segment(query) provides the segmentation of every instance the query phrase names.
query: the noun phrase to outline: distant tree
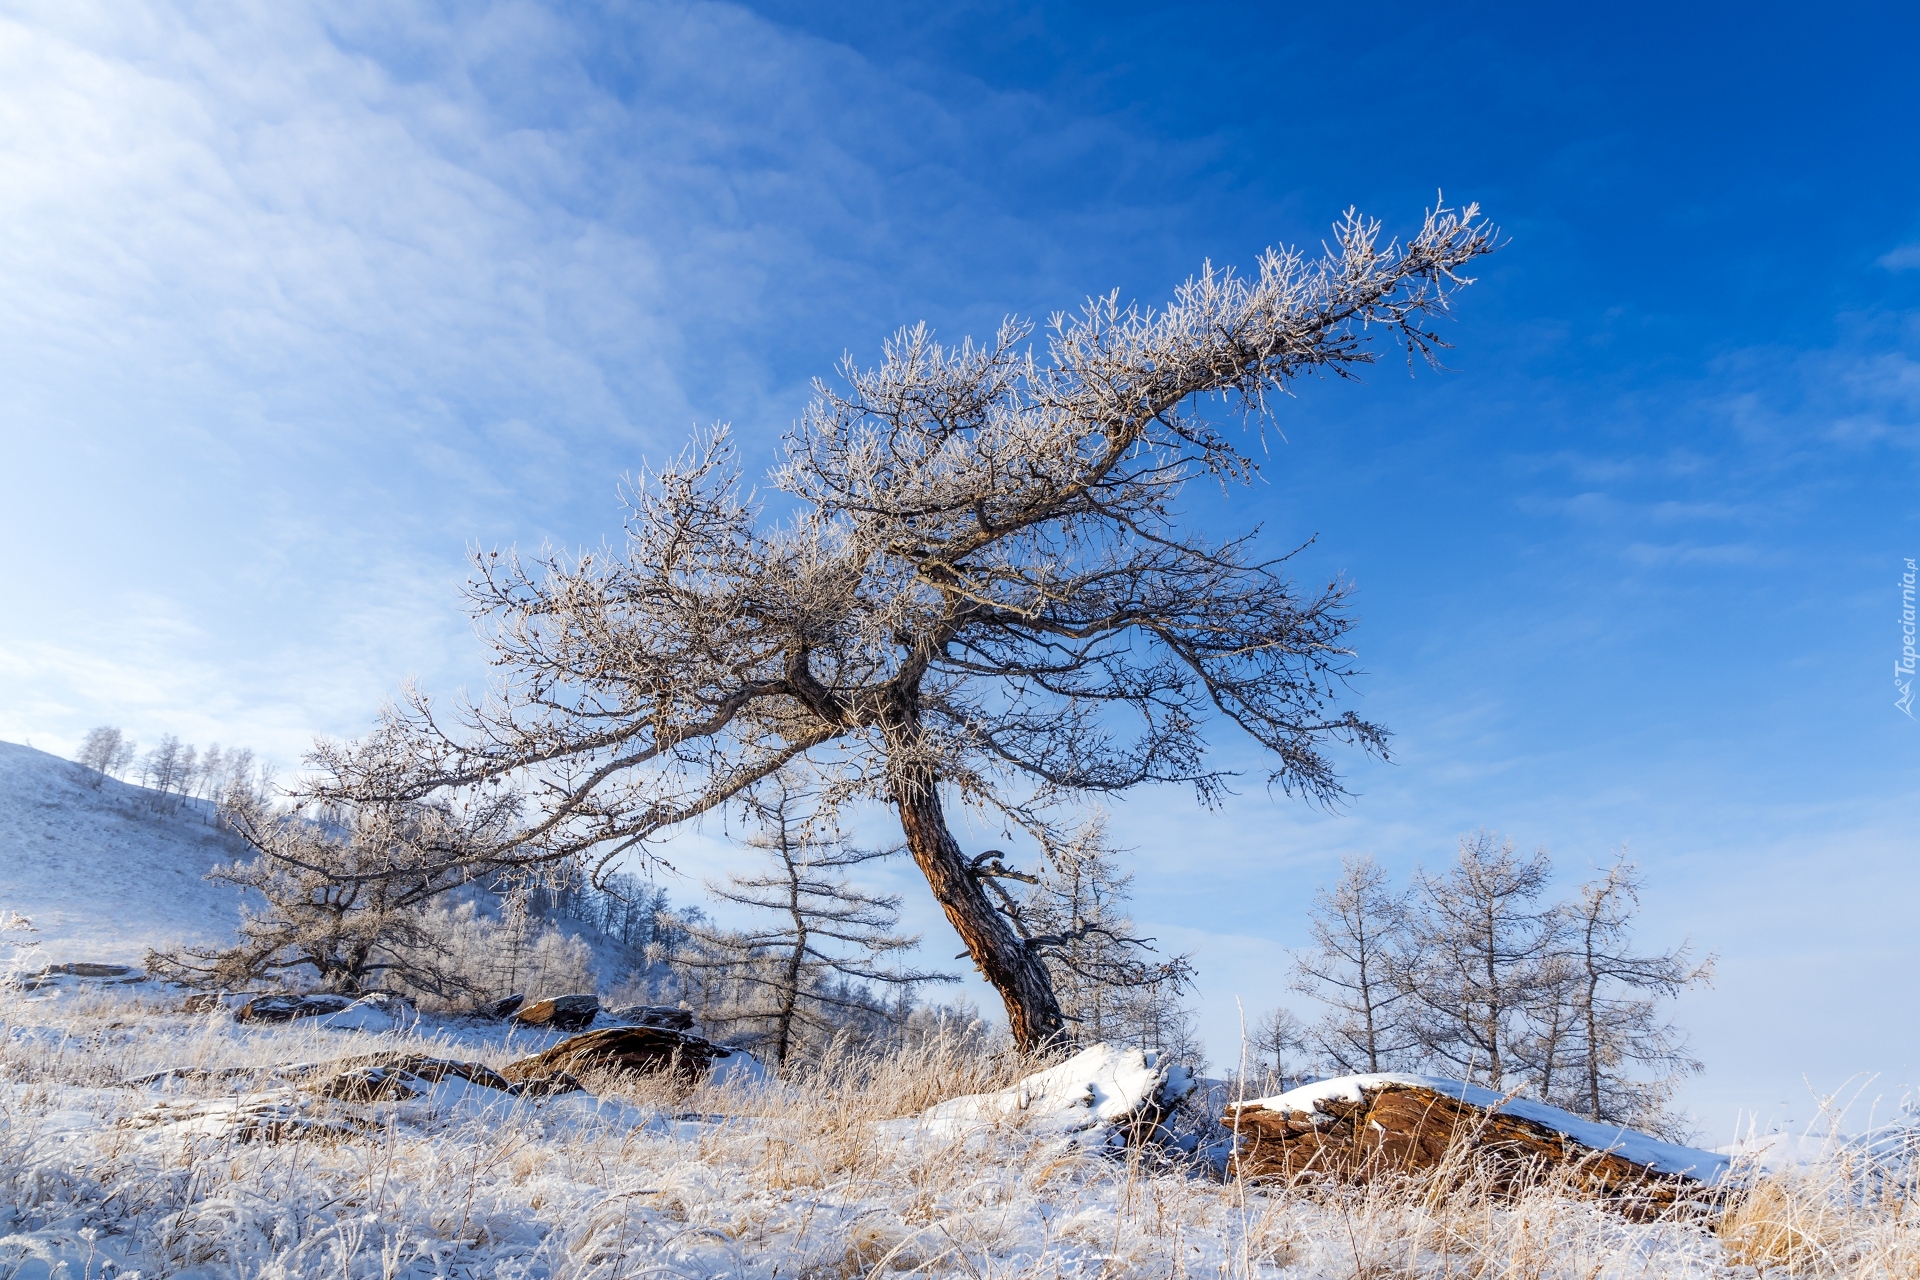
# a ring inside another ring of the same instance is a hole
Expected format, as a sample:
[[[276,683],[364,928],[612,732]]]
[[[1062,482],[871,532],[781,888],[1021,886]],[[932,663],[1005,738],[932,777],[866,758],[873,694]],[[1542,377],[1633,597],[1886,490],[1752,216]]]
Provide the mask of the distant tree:
[[[111,726],[101,726],[88,731],[76,758],[78,763],[99,775],[92,782],[97,788],[111,770],[126,743],[124,736],[119,728]]]
[[[1570,905],[1563,965],[1569,976],[1566,1020],[1571,1023],[1567,1081],[1548,1096],[1594,1119],[1658,1129],[1672,1127],[1665,1109],[1680,1078],[1703,1069],[1686,1051],[1686,1037],[1660,1013],[1660,1003],[1712,978],[1714,957],[1693,961],[1688,943],[1668,952],[1641,955],[1633,949],[1631,931],[1642,885],[1636,867],[1622,856],[1603,876],[1582,886],[1579,901]]]
[[[1393,891],[1386,874],[1370,856],[1344,858],[1341,877],[1331,890],[1323,886],[1316,894],[1309,921],[1314,947],[1295,956],[1293,988],[1319,1001],[1326,1011],[1307,1033],[1314,1050],[1341,1072],[1376,1072],[1403,1067],[1420,1042],[1412,1027],[1409,973],[1413,923],[1406,893]]]
[[[696,946],[679,957],[679,967],[720,986],[729,999],[706,1011],[708,1020],[742,1027],[766,1045],[775,1063],[785,1065],[804,1031],[828,1036],[851,1015],[878,1012],[863,983],[905,986],[955,979],[950,975],[901,967],[900,960],[919,940],[895,933],[900,899],[858,890],[842,873],[898,851],[854,849],[829,818],[813,807],[816,797],[793,770],[769,778],[738,802],[755,830],[745,843],[768,854],[773,867],[765,873],[736,875],[707,889],[719,900],[754,910],[757,924],[739,931],[697,927],[689,931]]]
[[[1016,872],[1005,864],[999,851],[989,851],[976,859],[977,872],[996,895],[1027,950],[1043,957],[1071,1039],[1084,1043],[1114,1041],[1191,1056],[1195,1048],[1191,1019],[1183,1003],[1194,973],[1189,955],[1157,956],[1151,939],[1140,937],[1127,911],[1132,877],[1118,872],[1103,820],[1094,819],[1065,840],[1047,847],[1038,876]],[[1000,880],[1025,881],[1030,887],[1017,898],[1000,887]]]
[[[1324,257],[1271,250],[1247,277],[1207,267],[1160,310],[1120,306],[1114,293],[1053,319],[1043,351],[1030,346],[1031,325],[1009,319],[987,345],[942,346],[923,326],[897,332],[876,369],[844,366],[844,386],[819,385],[771,478],[791,513],[775,523],[745,487],[730,442],[718,432],[636,488],[624,547],[581,557],[479,554],[469,600],[494,646],[501,687],[449,724],[417,693],[382,719],[381,773],[352,776],[313,797],[377,803],[423,800],[502,778],[537,779],[540,815],[502,841],[462,852],[467,863],[624,859],[802,757],[829,771],[842,798],[871,798],[896,811],[910,853],[980,971],[1001,996],[1015,1041],[1034,1049],[1066,1031],[1045,958],[1023,944],[951,828],[950,804],[1041,825],[1084,797],[1167,781],[1192,785],[1210,802],[1230,774],[1207,760],[1207,725],[1222,716],[1269,753],[1271,785],[1325,801],[1343,794],[1329,749],[1337,741],[1383,753],[1385,731],[1338,706],[1352,672],[1346,585],[1300,588],[1286,576],[1286,557],[1258,553],[1253,533],[1209,541],[1181,515],[1185,487],[1252,479],[1260,452],[1207,417],[1214,405],[1262,424],[1277,396],[1306,375],[1352,376],[1375,358],[1377,337],[1431,360],[1440,342],[1431,326],[1497,236],[1471,207],[1433,210],[1409,242],[1381,243],[1379,224],[1348,212]]]
[[[1310,1029],[1288,1008],[1276,1006],[1265,1013],[1248,1031],[1249,1073],[1264,1078],[1260,1092],[1282,1091],[1291,1086],[1299,1074],[1288,1066],[1298,1061],[1298,1056],[1310,1048]]]
[[[1416,956],[1407,980],[1417,1007],[1414,1025],[1426,1057],[1462,1078],[1505,1090],[1512,1074],[1526,1075],[1524,1041],[1530,1018],[1542,1011],[1542,971],[1559,938],[1560,912],[1538,904],[1547,887],[1552,865],[1544,849],[1522,861],[1511,843],[1483,830],[1462,837],[1457,862],[1444,876],[1420,876],[1421,910],[1412,933]]]
[[[479,839],[498,839],[518,815],[518,797],[499,789],[462,808],[418,804],[321,808],[274,813],[247,792],[232,796],[223,813],[227,823],[255,850],[255,858],[215,868],[206,878],[259,893],[266,905],[244,910],[236,947],[188,948],[148,954],[147,965],[161,976],[199,985],[235,987],[308,969],[320,989],[354,994],[386,981],[445,996],[467,991],[471,985],[447,963],[446,943],[427,927],[425,908],[467,878],[464,869],[446,855]]]
[[[197,797],[216,802],[228,778],[227,761],[220,745],[213,742],[201,755],[194,773],[191,791]]]

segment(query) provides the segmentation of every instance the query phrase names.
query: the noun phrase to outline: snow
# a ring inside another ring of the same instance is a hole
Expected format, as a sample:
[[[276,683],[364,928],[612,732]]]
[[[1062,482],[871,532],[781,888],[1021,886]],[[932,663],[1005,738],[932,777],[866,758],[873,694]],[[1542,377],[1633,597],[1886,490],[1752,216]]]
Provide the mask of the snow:
[[[1055,1066],[1024,1078],[1016,1086],[994,1093],[964,1096],[934,1106],[915,1119],[895,1124],[902,1134],[960,1137],[1014,1121],[1039,1136],[1065,1139],[1069,1146],[1104,1148],[1125,1144],[1124,1126],[1142,1119],[1155,1119],[1193,1091],[1194,1082],[1184,1067],[1164,1062],[1162,1055],[1131,1047],[1099,1043]]]
[[[179,944],[212,945],[230,942],[239,917],[240,891],[205,881],[206,871],[245,853],[237,840],[207,823],[205,806],[192,801],[175,814],[149,808],[150,791],[98,775],[74,763],[23,745],[0,742],[0,917],[12,910],[30,919],[40,941],[25,969],[56,962],[113,960],[138,964],[146,950]]]
[[[320,1018],[317,1023],[325,1029],[362,1031],[378,1033],[409,1030],[419,1019],[410,1002],[384,994],[360,998],[341,1011]]]
[[[1622,1126],[1587,1120],[1561,1109],[1533,1101],[1508,1096],[1488,1088],[1434,1076],[1399,1073],[1374,1073],[1337,1077],[1305,1085],[1272,1097],[1248,1100],[1235,1105],[1311,1115],[1326,1101],[1361,1102],[1363,1091],[1397,1084],[1423,1087],[1485,1109],[1495,1110],[1542,1125],[1593,1149],[1612,1152],[1659,1172],[1686,1175],[1708,1183],[1725,1179],[1732,1162],[1728,1155],[1674,1144]]]

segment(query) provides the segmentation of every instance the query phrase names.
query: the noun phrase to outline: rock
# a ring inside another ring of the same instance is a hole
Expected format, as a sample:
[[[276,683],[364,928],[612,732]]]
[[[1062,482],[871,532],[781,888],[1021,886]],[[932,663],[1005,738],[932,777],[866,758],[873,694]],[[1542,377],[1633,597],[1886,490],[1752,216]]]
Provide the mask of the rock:
[[[609,1016],[635,1026],[661,1027],[681,1031],[690,1031],[694,1023],[693,1011],[673,1006],[651,1005],[629,1005],[607,1010]]]
[[[1163,1055],[1134,1048],[1099,1043],[998,1093],[965,1096],[936,1105],[911,1121],[890,1123],[912,1127],[913,1132],[959,1136],[998,1125],[1020,1125],[1042,1136],[1064,1139],[1069,1147],[1117,1150],[1146,1139],[1165,1139],[1160,1123],[1196,1086],[1184,1067],[1165,1061]]]
[[[524,1002],[525,998],[524,994],[514,994],[476,1006],[468,1016],[478,1019],[494,1021],[504,1020],[512,1016]]]
[[[521,1025],[548,1028],[564,1031],[583,1031],[591,1024],[600,1009],[598,998],[590,994],[575,994],[547,998],[519,1008],[512,1016],[512,1020]]]
[[[447,1079],[456,1079],[506,1093],[518,1093],[522,1090],[497,1072],[479,1063],[436,1058],[418,1054],[383,1054],[321,1064],[306,1069],[302,1083],[321,1096],[351,1101],[403,1100],[427,1092],[431,1085]]]
[[[1221,1122],[1235,1137],[1231,1171],[1255,1180],[1367,1182],[1379,1177],[1439,1173],[1483,1177],[1496,1194],[1510,1194],[1550,1178],[1562,1178],[1579,1192],[1607,1200],[1633,1216],[1653,1216],[1690,1199],[1726,1172],[1726,1157],[1674,1145],[1628,1129],[1587,1121],[1561,1110],[1442,1078],[1382,1074],[1326,1080],[1276,1097],[1229,1105]]]
[[[418,1022],[418,1014],[409,1000],[395,993],[375,992],[363,996],[338,1012],[322,1017],[318,1025],[329,1029],[380,1032],[406,1030]]]
[[[235,1021],[274,1023],[292,1021],[300,1018],[325,1016],[338,1013],[355,1003],[351,996],[326,993],[311,993],[303,995],[272,995],[256,997],[241,1005],[234,1013]]]
[[[511,1082],[528,1084],[558,1076],[577,1077],[591,1072],[608,1070],[645,1075],[668,1073],[690,1080],[708,1072],[715,1059],[729,1056],[735,1051],[711,1043],[700,1037],[667,1028],[649,1027],[613,1027],[576,1035],[543,1052],[515,1061],[502,1068],[500,1074]]]
[[[49,965],[34,973],[26,975],[19,979],[20,986],[27,990],[36,990],[44,987],[64,985],[76,979],[104,985],[121,985],[142,983],[149,980],[149,974],[133,966],[115,963],[69,962]]]

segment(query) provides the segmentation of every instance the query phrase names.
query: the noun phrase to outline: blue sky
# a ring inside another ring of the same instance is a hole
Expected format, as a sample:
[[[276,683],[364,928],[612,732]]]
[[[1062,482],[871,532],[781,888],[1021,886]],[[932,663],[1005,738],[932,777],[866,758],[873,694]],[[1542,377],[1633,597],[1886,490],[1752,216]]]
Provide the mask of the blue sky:
[[[843,350],[872,359],[885,332],[921,318],[954,337],[1112,289],[1153,302],[1204,260],[1245,265],[1269,242],[1314,242],[1349,203],[1407,229],[1436,193],[1482,203],[1511,239],[1463,299],[1446,375],[1386,363],[1361,386],[1303,386],[1261,484],[1202,507],[1208,520],[1265,523],[1274,546],[1318,534],[1302,573],[1347,573],[1359,588],[1362,711],[1396,730],[1394,764],[1352,763],[1353,802],[1329,816],[1250,789],[1212,815],[1171,791],[1121,804],[1114,827],[1137,851],[1139,916],[1201,962],[1203,1025],[1218,1057],[1231,1055],[1238,995],[1253,1015],[1281,997],[1284,948],[1302,939],[1304,900],[1347,851],[1371,851],[1401,874],[1448,859],[1458,833],[1484,824],[1552,851],[1569,885],[1625,842],[1650,877],[1646,937],[1719,950],[1719,983],[1680,1008],[1710,1069],[1686,1094],[1711,1134],[1744,1109],[1805,1120],[1814,1093],[1878,1072],[1869,1096],[1920,1082],[1915,805],[1920,726],[1894,709],[1899,569],[1920,550],[1914,494],[1920,433],[1920,88],[1909,61],[1920,27],[1910,6],[1562,6],[900,5],[152,5],[12,2],[0,7],[0,529],[13,555],[8,609],[0,610],[0,736],[66,751],[92,723],[256,745],[291,763],[312,733],[355,733],[404,676],[444,691],[482,678],[479,650],[455,604],[468,544],[595,542],[615,528],[617,479],[720,419],[763,456]]]

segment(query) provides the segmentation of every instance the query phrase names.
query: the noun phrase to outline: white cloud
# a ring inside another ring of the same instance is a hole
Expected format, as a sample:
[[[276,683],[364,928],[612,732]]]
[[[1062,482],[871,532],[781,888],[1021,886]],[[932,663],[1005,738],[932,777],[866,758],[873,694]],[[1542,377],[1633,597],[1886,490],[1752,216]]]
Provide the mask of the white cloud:
[[[1896,247],[1877,259],[1877,265],[1890,271],[1899,271],[1920,269],[1920,242]]]

